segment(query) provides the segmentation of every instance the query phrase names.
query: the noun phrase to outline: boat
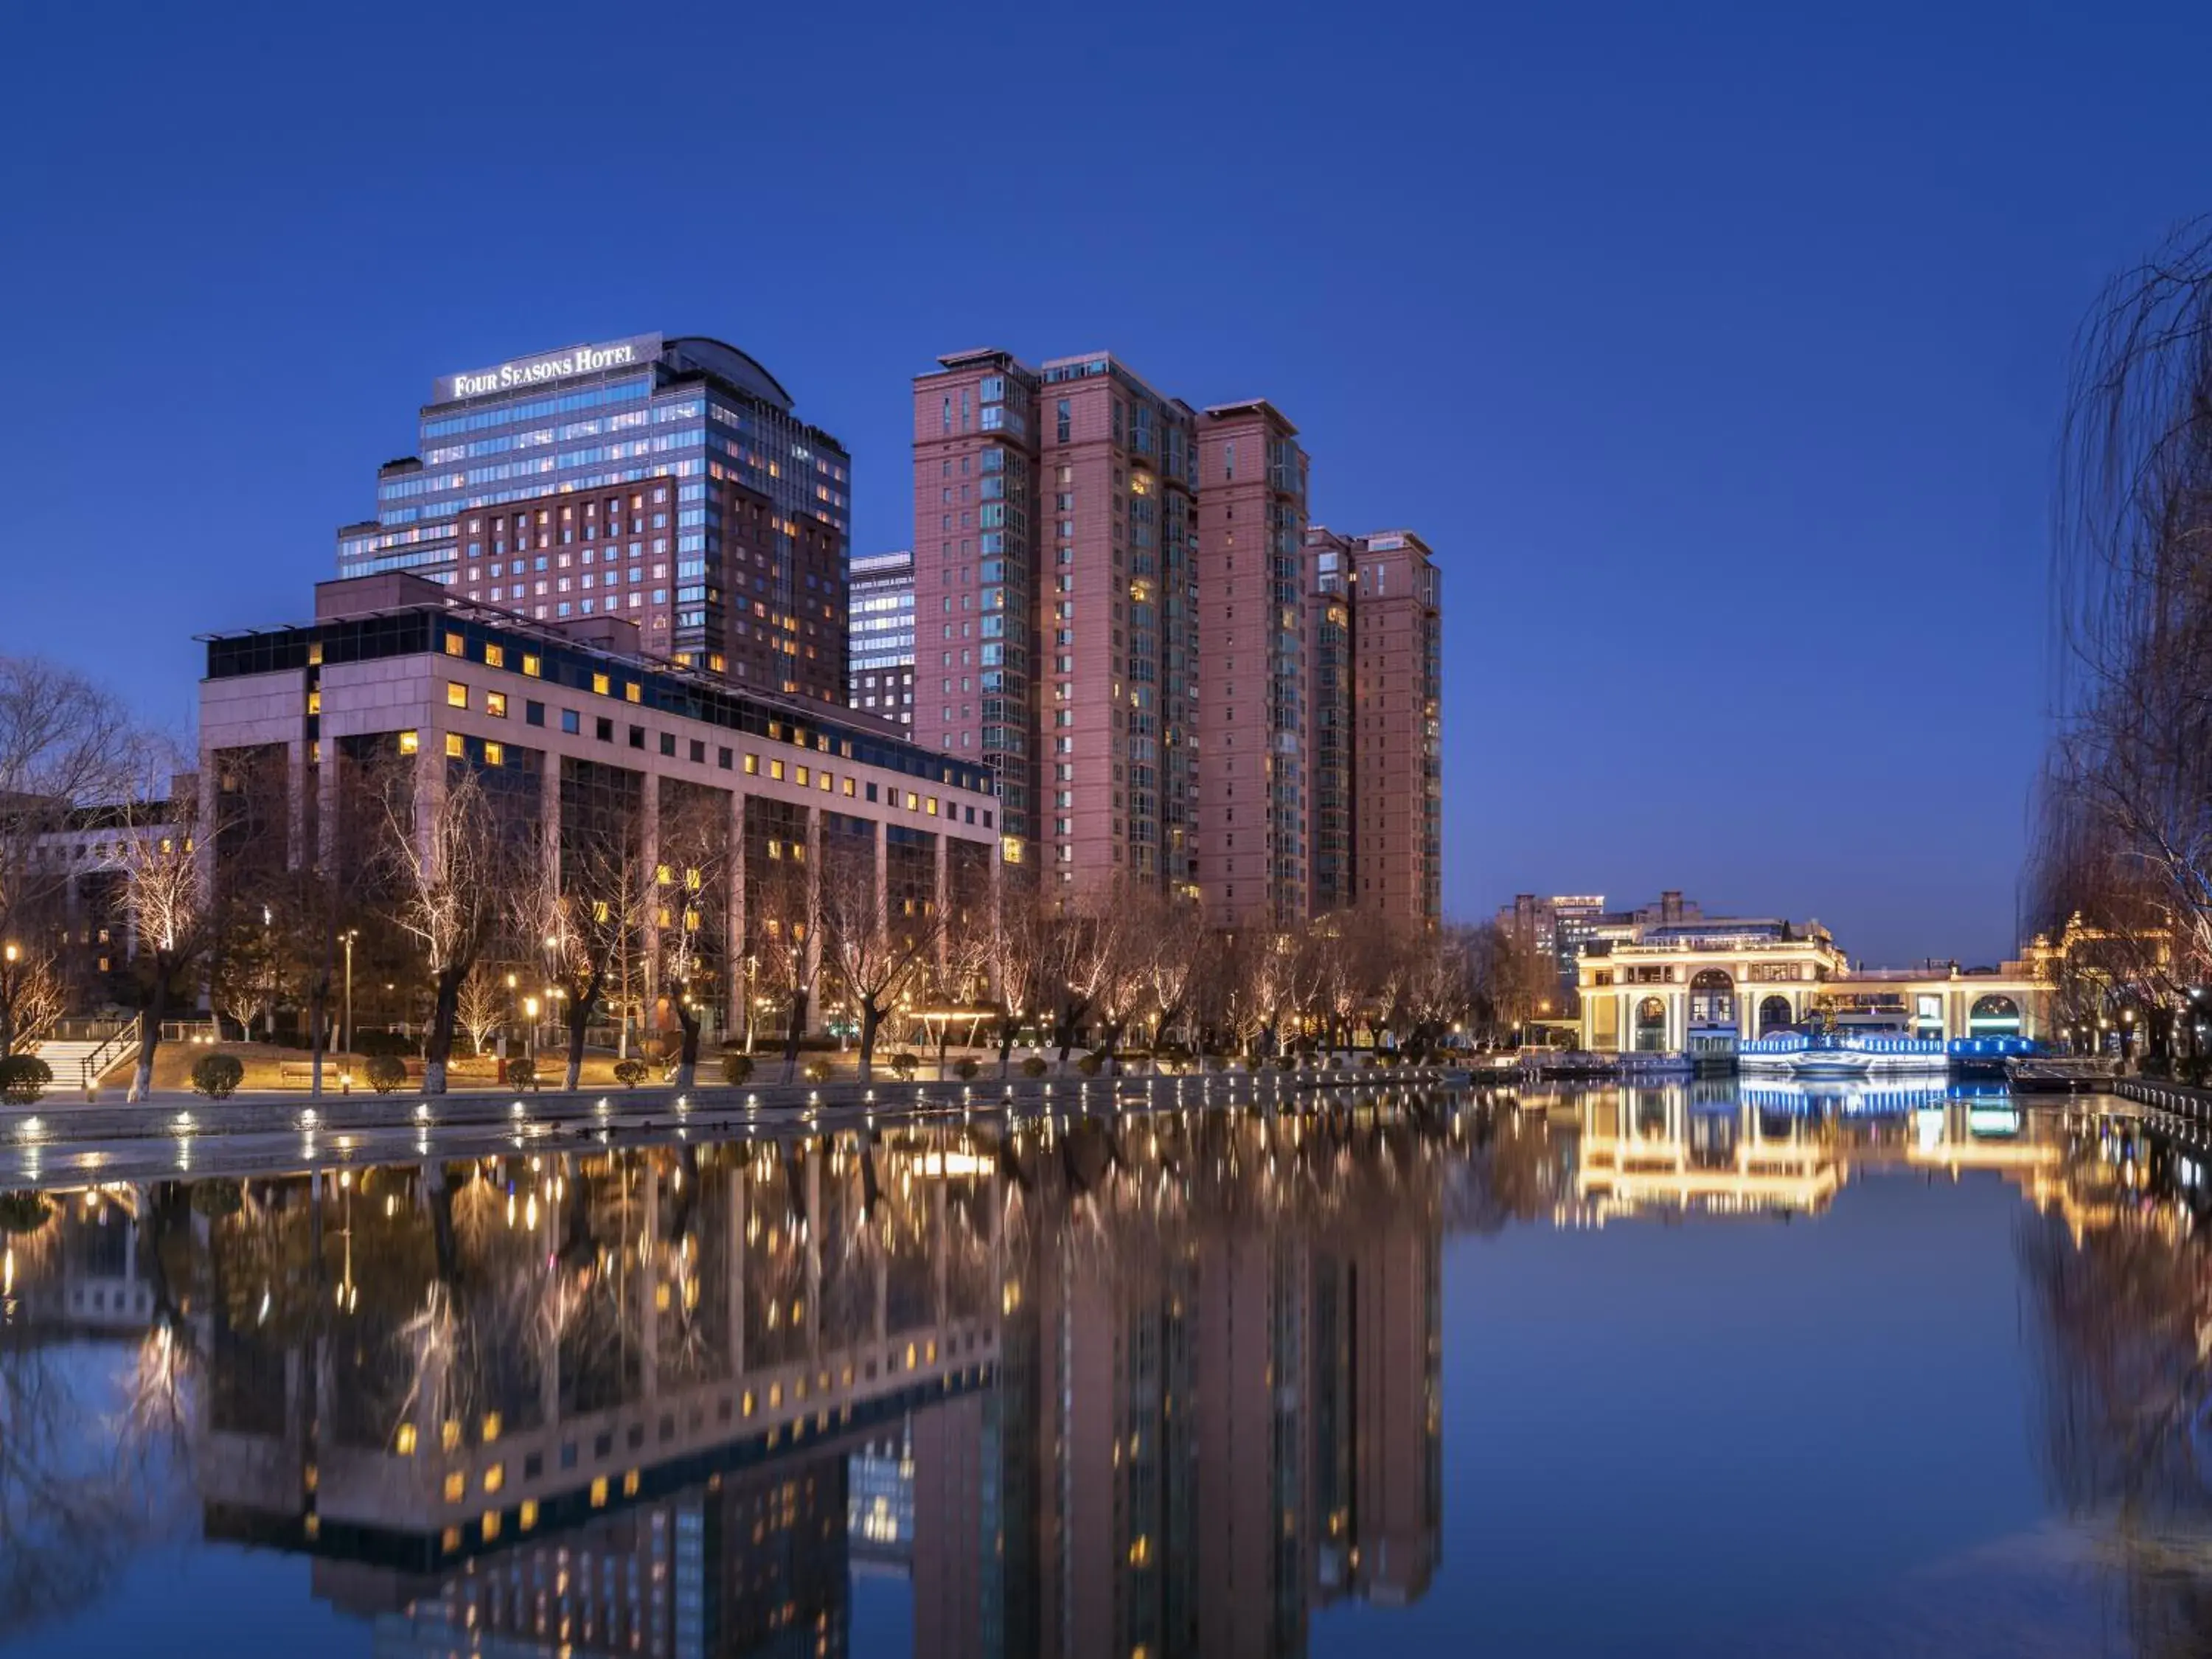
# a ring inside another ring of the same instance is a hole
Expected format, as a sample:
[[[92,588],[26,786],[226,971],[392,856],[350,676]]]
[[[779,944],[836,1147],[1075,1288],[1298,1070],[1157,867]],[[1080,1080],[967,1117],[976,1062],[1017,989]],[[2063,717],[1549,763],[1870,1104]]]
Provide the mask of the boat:
[[[2109,1089],[2118,1072],[2112,1061],[2087,1057],[2022,1058],[2009,1060],[2006,1068],[2007,1081],[2014,1094],[2093,1092]]]
[[[1947,1073],[1949,1061],[1944,1043],[1937,1040],[1860,1032],[1777,1032],[1738,1045],[1738,1070],[1747,1075],[1789,1078],[1803,1080],[1851,1080]]]

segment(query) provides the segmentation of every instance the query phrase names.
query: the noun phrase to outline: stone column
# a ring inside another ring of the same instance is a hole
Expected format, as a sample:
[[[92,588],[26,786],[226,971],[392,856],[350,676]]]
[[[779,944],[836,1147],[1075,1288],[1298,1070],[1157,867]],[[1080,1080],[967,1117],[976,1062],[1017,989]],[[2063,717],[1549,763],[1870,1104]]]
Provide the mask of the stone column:
[[[728,926],[726,972],[729,1018],[725,1035],[733,1039],[743,1029],[749,1012],[745,1006],[750,990],[744,967],[747,952],[745,884],[746,878],[745,795],[739,790],[730,794],[729,838],[726,866],[728,890]]]
[[[822,925],[823,906],[821,891],[823,826],[821,808],[811,804],[806,808],[806,904],[805,974],[812,992],[808,1000],[805,1035],[818,1035],[823,1028],[821,983]]]
[[[659,976],[659,908],[668,901],[668,891],[658,879],[660,858],[660,804],[659,779],[649,770],[642,775],[641,843],[647,898],[641,919],[641,951],[643,972],[643,1000],[647,1013],[641,1024],[647,1033],[655,1030]]]

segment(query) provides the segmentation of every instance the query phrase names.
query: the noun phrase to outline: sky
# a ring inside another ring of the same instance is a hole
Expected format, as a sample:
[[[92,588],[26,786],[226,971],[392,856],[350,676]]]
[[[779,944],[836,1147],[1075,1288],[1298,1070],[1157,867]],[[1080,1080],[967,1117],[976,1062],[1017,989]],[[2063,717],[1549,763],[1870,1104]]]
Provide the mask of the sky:
[[[910,380],[943,352],[994,344],[1036,361],[1103,348],[1194,405],[1265,395],[1296,421],[1311,459],[1311,516],[1341,530],[1416,529],[1446,571],[1445,908],[1474,920],[1518,890],[1603,892],[1630,903],[1677,887],[1715,912],[1817,918],[1863,961],[1993,960],[2012,947],[2027,791],[2046,730],[2050,482],[2072,338],[2104,282],[2212,201],[2203,82],[2212,8],[1994,3],[1261,6],[690,6],[133,5],[21,0],[0,10],[0,56],[15,70],[0,119],[1,651],[45,653],[108,681],[151,720],[188,726],[203,661],[193,635],[300,619],[335,563],[334,528],[372,514],[376,465],[409,452],[434,376],[560,345],[655,331],[723,337],[757,356],[854,455],[855,550],[910,542]]]

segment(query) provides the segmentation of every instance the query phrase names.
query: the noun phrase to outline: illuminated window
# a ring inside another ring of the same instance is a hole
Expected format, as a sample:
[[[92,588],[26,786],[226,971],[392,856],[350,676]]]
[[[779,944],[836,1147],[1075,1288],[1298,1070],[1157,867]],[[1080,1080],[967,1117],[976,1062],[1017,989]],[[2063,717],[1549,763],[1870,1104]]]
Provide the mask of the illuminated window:
[[[855,794],[855,781],[848,775],[842,780],[842,793],[849,799]]]
[[[465,642],[462,635],[455,633],[447,633],[444,637],[444,649],[447,655],[461,658],[465,653]]]
[[[939,799],[936,797],[930,797],[927,799],[926,807],[927,814],[930,816],[938,816],[939,810]]]
[[[592,677],[592,689],[595,694],[605,696],[611,694],[611,683],[610,677],[605,674],[595,673]]]
[[[497,1510],[484,1512],[482,1522],[482,1534],[484,1540],[488,1542],[498,1539],[501,1530],[501,1516]]]
[[[504,647],[499,645],[488,643],[484,649],[484,661],[486,665],[496,668],[504,666]]]
[[[627,701],[634,704],[641,702],[641,690],[640,684],[635,682],[625,682],[624,695]]]
[[[507,701],[505,693],[488,691],[484,700],[484,712],[491,717],[506,718],[507,712]]]
[[[465,741],[460,733],[447,733],[445,739],[446,754],[451,758],[463,758],[465,755]]]
[[[758,758],[756,754],[747,753],[744,757],[744,773],[749,775],[758,775]]]
[[[459,1470],[450,1471],[444,1478],[443,1488],[445,1500],[450,1503],[460,1501],[465,1493],[465,1478]]]
[[[395,1439],[395,1450],[398,1455],[412,1455],[416,1450],[417,1433],[416,1425],[411,1423],[403,1423],[398,1427]]]
[[[627,1472],[623,1479],[623,1492],[626,1497],[635,1497],[639,1490],[641,1480],[640,1471],[635,1468]]]
[[[538,1519],[538,1504],[535,1499],[526,1499],[520,1504],[520,1527],[526,1531],[534,1528]]]
[[[469,708],[469,690],[465,683],[449,682],[447,690],[447,700],[449,707],[464,709]]]
[[[504,1463],[495,1463],[485,1469],[483,1478],[483,1489],[487,1493],[495,1493],[504,1487]]]
[[[918,795],[914,792],[907,792],[905,800],[906,809],[910,811],[918,810],[919,801]]]
[[[825,793],[832,789],[832,775],[826,770],[818,773],[818,787]]]
[[[782,781],[785,775],[784,763],[779,759],[771,759],[769,771],[772,781]]]
[[[795,769],[795,782],[801,787],[808,787],[811,781],[810,769],[805,766],[799,766]]]
[[[484,744],[484,762],[488,766],[495,768],[503,765],[503,744],[495,741],[487,741]]]
[[[321,695],[319,688],[308,691],[307,702],[307,713],[310,715],[319,715],[321,711]]]
[[[521,661],[521,672],[527,676],[536,678],[541,675],[541,659],[534,653],[524,653]]]
[[[307,662],[310,666],[320,666],[324,660],[324,647],[319,641],[310,643],[307,654]]]
[[[404,756],[412,756],[417,754],[419,750],[419,733],[414,730],[404,730],[398,733],[398,752]]]
[[[592,1483],[589,1493],[590,1504],[593,1508],[604,1507],[608,1498],[608,1484],[605,1477],[598,1477]]]

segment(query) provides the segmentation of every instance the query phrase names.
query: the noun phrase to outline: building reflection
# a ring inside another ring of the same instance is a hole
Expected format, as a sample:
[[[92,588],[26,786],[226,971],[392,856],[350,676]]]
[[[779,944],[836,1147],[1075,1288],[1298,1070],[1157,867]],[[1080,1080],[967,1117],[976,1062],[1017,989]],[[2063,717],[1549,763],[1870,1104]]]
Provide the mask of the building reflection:
[[[11,1216],[3,1312],[13,1330],[135,1350],[146,1411],[171,1419],[204,1534],[309,1557],[314,1595],[373,1626],[379,1654],[836,1655],[848,1651],[854,1571],[910,1577],[917,1656],[1297,1655],[1314,1610],[1344,1598],[1403,1604],[1428,1590],[1441,1553],[1441,1239],[1510,1193],[1520,1216],[1551,1204],[1546,1137],[1486,1103],[1376,1093],[1304,1115],[1195,1112],[635,1149],[593,1146],[505,1158],[52,1192]]]

